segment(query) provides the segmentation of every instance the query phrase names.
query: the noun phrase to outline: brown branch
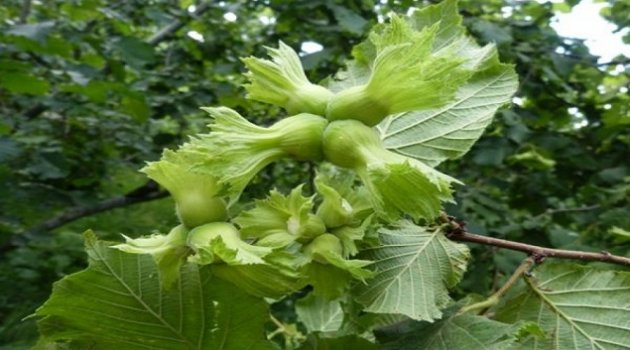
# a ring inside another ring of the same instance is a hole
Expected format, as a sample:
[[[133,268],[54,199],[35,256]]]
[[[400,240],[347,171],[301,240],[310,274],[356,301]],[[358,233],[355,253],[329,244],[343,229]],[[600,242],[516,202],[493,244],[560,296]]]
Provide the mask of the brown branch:
[[[172,34],[183,27],[187,23],[184,21],[179,19],[175,19],[172,23],[164,27],[154,34],[146,41],[148,44],[155,45],[159,43]],[[207,11],[210,7],[210,2],[205,2],[195,6],[196,10],[192,13],[187,16],[187,19],[192,19],[202,14]]]
[[[567,208],[555,208],[557,209],[551,208],[546,210],[543,214],[552,214],[561,213],[576,212],[589,211],[599,209],[601,206],[597,204],[595,205],[585,206],[581,207]]]
[[[41,232],[47,232],[84,217],[107,211],[113,209],[128,206],[133,204],[145,202],[166,197],[169,194],[165,191],[160,191],[156,183],[151,181],[144,185],[122,196],[107,199],[90,206],[80,207],[73,208],[59,215],[30,228],[22,233],[22,235],[31,236]]]
[[[626,58],[627,59],[615,59],[611,61],[599,63],[596,64],[599,66],[618,65],[625,65],[630,63],[630,59]]]
[[[32,1],[30,0],[24,0],[21,7],[20,16],[18,22],[18,23],[23,24],[27,23],[27,19],[30,14],[32,5]]]
[[[598,253],[594,252],[590,252],[567,250],[548,248],[517,242],[490,237],[476,234],[468,232],[461,228],[461,225],[454,223],[456,226],[446,236],[453,241],[475,243],[518,251],[526,253],[534,258],[538,261],[541,261],[548,257],[551,258],[580,260],[585,261],[598,261],[623,265],[630,266],[630,258],[613,255],[608,252],[604,251]]]

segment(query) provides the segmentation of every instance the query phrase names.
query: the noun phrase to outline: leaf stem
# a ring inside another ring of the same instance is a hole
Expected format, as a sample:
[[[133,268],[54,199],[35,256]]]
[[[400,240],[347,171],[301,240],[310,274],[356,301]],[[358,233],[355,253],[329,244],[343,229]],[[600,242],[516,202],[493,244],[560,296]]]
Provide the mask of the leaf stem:
[[[271,320],[278,328],[269,334],[267,335],[267,339],[271,339],[275,337],[276,335],[285,333],[286,331],[284,324],[272,315],[270,313],[270,318]]]
[[[284,329],[284,324],[280,321],[274,316],[270,314],[270,318],[273,323],[279,328]]]
[[[459,313],[465,313],[478,310],[482,313],[489,308],[497,304],[500,300],[519,279],[526,273],[527,273],[536,262],[535,258],[530,256],[522,261],[518,267],[510,277],[506,283],[501,286],[497,291],[484,301],[465,306],[461,309]]]

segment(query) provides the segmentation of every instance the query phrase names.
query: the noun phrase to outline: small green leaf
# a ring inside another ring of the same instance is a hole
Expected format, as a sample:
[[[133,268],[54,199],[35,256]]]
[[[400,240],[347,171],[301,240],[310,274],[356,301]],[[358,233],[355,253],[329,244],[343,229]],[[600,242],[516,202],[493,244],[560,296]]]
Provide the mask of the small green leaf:
[[[306,297],[301,299],[296,302],[296,312],[300,322],[302,322],[309,332],[333,332],[337,331],[341,328],[344,318],[344,313],[339,300],[330,300],[310,294]]]
[[[18,142],[4,136],[0,136],[0,162],[6,162],[15,158],[19,156],[23,152]],[[2,135],[2,132],[0,132],[0,135]],[[2,126],[0,124],[0,129]]]
[[[47,81],[30,75],[26,73],[14,72],[3,72],[0,76],[0,87],[4,88],[11,92],[20,94],[43,95],[49,92],[50,85]]]
[[[323,296],[329,299],[339,298],[354,278],[362,281],[373,276],[373,272],[363,268],[371,263],[371,261],[354,259],[345,259],[342,254],[343,252],[343,247],[339,238],[332,234],[326,233],[315,238],[312,242],[305,246],[304,251],[309,258],[312,259],[312,263],[306,266],[306,274],[309,278],[311,283],[315,289],[314,294],[319,296]]]
[[[115,43],[115,46],[119,52],[123,60],[128,64],[134,67],[140,67],[144,65],[154,63],[156,58],[153,46],[148,44],[137,38],[133,37],[123,37]]]
[[[513,155],[508,158],[508,162],[521,164],[532,169],[545,170],[553,169],[556,163],[552,158],[547,157],[543,154],[534,148],[530,148],[529,150]]]
[[[353,12],[345,7],[333,5],[329,7],[333,10],[334,15],[336,19],[339,24],[344,30],[357,35],[362,35],[364,28],[368,22],[368,21],[361,16]]]
[[[32,24],[23,24],[11,26],[6,32],[7,34],[11,35],[24,37],[33,40],[37,41],[42,42],[55,25],[55,21],[45,21],[40,23]]]
[[[626,230],[623,229],[619,227],[613,226],[608,231],[608,233],[612,236],[613,236],[615,242],[619,244],[623,244],[628,243],[630,242],[630,231]]]
[[[345,271],[329,264],[324,264],[317,262],[313,262],[305,266],[304,273],[307,278],[307,284],[310,284],[314,289],[313,294],[320,297],[330,300],[337,299],[347,292],[353,280],[352,275]]]
[[[509,30],[492,22],[480,20],[476,20],[473,24],[471,29],[475,32],[479,34],[480,38],[485,42],[492,42],[498,44],[506,44],[511,43],[513,39],[511,34]]]
[[[360,225],[355,227],[351,226],[345,226],[333,229],[331,233],[338,237],[341,242],[343,249],[343,255],[345,258],[356,255],[359,251],[357,246],[357,242],[361,242],[365,236],[372,222],[372,215],[363,221]]]
[[[150,116],[151,110],[148,104],[144,95],[137,93],[132,93],[122,98],[121,103],[121,110],[126,113],[132,116],[137,122],[142,123],[146,122]]]

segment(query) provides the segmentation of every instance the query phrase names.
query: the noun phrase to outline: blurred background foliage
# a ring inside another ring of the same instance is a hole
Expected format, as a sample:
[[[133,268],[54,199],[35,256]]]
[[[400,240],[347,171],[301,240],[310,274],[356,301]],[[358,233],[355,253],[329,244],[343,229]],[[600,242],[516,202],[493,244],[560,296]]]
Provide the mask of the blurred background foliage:
[[[205,130],[208,119],[198,106],[223,105],[237,109],[252,120],[265,125],[283,114],[282,110],[244,99],[241,56],[264,55],[264,45],[274,46],[280,39],[302,53],[303,62],[311,81],[323,80],[341,68],[353,45],[364,39],[366,30],[391,11],[406,13],[411,6],[422,7],[423,1],[317,0],[216,1],[170,0],[3,0],[0,6],[0,288],[0,350],[25,348],[37,337],[33,320],[21,321],[49,296],[52,282],[85,266],[80,233],[89,227],[105,238],[119,240],[119,232],[134,236],[169,229],[176,221],[171,200],[137,171],[148,160],[157,160],[163,148],[174,148],[192,134]],[[514,105],[500,112],[485,135],[465,158],[442,165],[441,169],[467,183],[457,191],[457,204],[447,208],[449,213],[465,220],[473,232],[558,248],[606,250],[623,255],[630,254],[630,132],[628,57],[620,56],[609,62],[600,62],[579,39],[559,37],[549,24],[555,12],[570,10],[579,0],[550,3],[503,0],[460,0],[466,26],[480,43],[496,42],[503,61],[515,63],[521,82]],[[473,246],[474,260],[457,294],[488,293],[517,265],[522,254]],[[311,177],[310,165],[285,162],[268,167],[245,194],[250,197],[262,197],[272,185],[285,190]],[[621,29],[629,26],[630,8],[621,1],[610,0],[602,14]],[[313,53],[303,51],[316,42],[324,49]]]

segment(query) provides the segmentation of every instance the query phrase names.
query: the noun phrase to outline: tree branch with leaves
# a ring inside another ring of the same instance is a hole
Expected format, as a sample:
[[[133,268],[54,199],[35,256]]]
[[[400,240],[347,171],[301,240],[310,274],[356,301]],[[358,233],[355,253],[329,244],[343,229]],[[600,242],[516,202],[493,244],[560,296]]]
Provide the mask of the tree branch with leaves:
[[[49,300],[36,311],[44,346],[149,348],[158,343],[165,349],[258,349],[361,348],[468,349],[472,343],[484,348],[582,349],[623,347],[630,337],[630,311],[624,305],[630,282],[630,273],[564,264],[533,265],[548,257],[627,264],[629,259],[609,254],[552,249],[471,234],[458,222],[443,215],[444,203],[453,201],[455,178],[436,169],[441,162],[462,157],[480,137],[498,109],[509,102],[518,85],[514,67],[500,62],[495,45],[480,46],[466,34],[455,0],[447,0],[405,16],[392,15],[387,23],[377,25],[352,52],[354,60],[324,84],[314,83],[307,78],[298,53],[281,41],[277,48],[267,48],[269,58],[245,57],[248,98],[281,107],[289,116],[262,127],[229,107],[202,107],[212,120],[207,132],[199,133],[175,150],[165,150],[159,160],[148,163],[141,171],[172,195],[179,224],[167,231],[137,238],[124,236],[124,243],[99,241],[91,231],[84,234],[90,267],[57,283]],[[465,299],[455,300],[450,292],[462,281],[471,257],[470,248],[458,242],[472,242],[525,252],[530,255],[501,288],[485,301],[475,304]],[[317,164],[310,192],[303,183],[288,191],[271,190],[266,197],[247,202],[241,194],[266,166],[284,159]],[[296,314],[307,334],[287,326],[285,320],[268,312],[269,301],[295,303]],[[489,308],[493,311],[484,317],[470,312]]]

